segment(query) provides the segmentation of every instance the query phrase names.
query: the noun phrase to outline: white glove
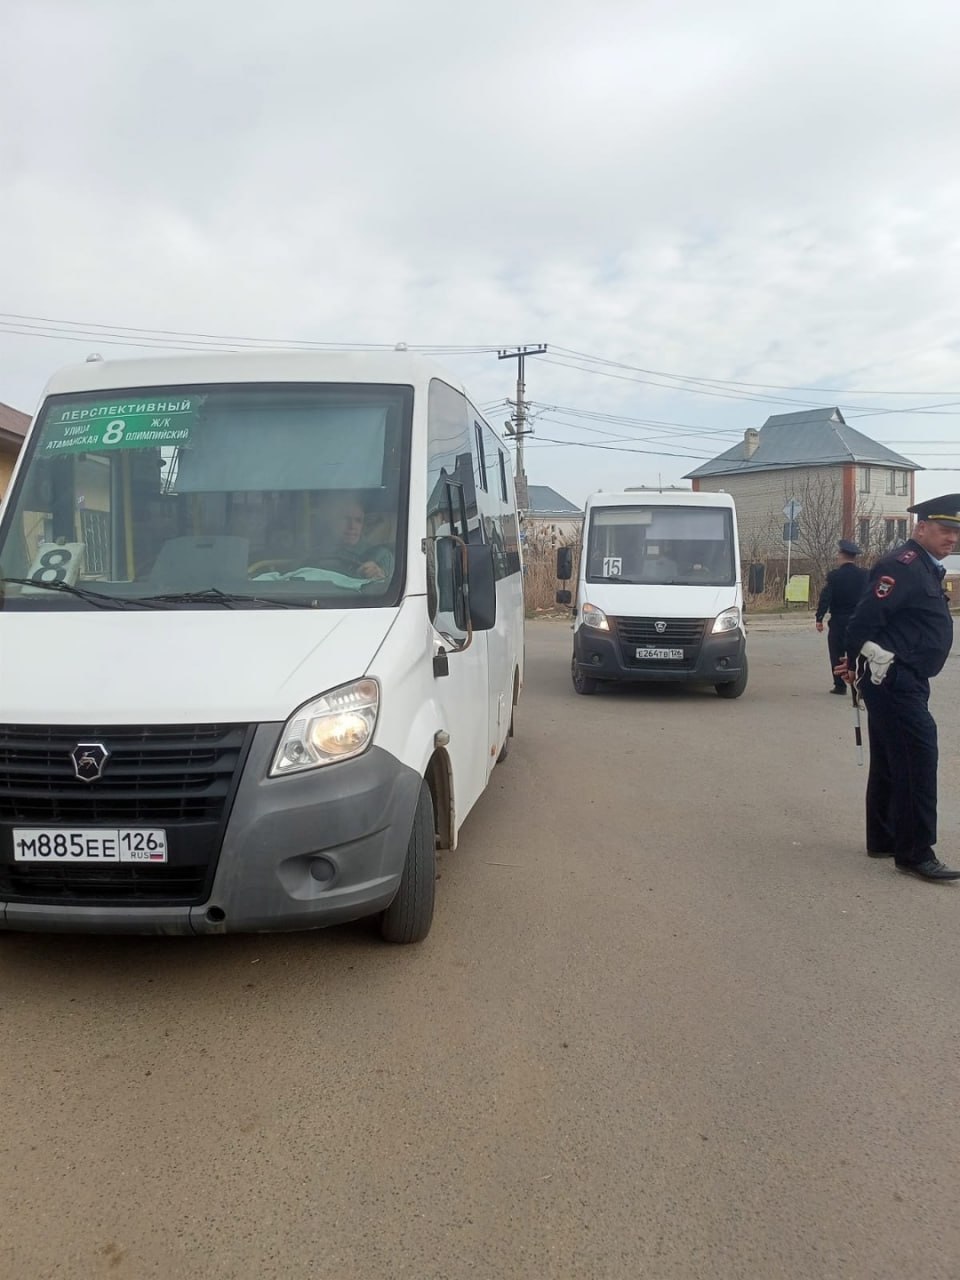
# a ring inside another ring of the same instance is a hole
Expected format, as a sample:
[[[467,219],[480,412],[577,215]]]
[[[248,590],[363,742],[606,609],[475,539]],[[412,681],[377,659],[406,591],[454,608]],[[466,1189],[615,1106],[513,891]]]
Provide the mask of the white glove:
[[[895,659],[894,653],[884,649],[873,641],[867,641],[862,646],[860,652],[869,664],[871,682],[876,685],[881,684],[885,678],[891,665]]]

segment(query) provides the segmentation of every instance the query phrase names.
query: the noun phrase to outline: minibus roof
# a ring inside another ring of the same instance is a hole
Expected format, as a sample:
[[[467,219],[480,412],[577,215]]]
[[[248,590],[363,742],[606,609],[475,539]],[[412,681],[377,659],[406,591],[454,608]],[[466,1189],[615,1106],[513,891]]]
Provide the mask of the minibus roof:
[[[324,352],[273,350],[168,355],[115,360],[98,358],[60,369],[49,379],[44,395],[161,386],[252,383],[351,383],[422,386],[435,377],[467,394],[460,380],[432,361],[416,353],[394,349],[372,352]]]
[[[651,490],[631,489],[618,491],[597,491],[589,496],[586,503],[586,510],[596,507],[617,507],[633,505],[642,506],[696,506],[734,508],[735,504],[731,495],[724,492],[697,492],[690,490]]]

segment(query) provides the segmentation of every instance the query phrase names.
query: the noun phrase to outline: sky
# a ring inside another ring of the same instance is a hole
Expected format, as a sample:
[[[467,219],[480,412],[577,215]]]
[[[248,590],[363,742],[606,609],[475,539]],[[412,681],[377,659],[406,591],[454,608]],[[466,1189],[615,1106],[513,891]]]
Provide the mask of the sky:
[[[787,2],[775,0],[485,0],[350,0],[256,0],[5,0],[0,58],[0,401],[32,413],[53,370],[100,350],[109,359],[192,345],[237,346],[239,338],[288,343],[408,344],[444,348],[444,361],[499,429],[511,410],[516,362],[497,359],[496,349],[543,342],[549,350],[526,363],[533,432],[524,445],[527,477],[580,504],[593,489],[672,483],[778,411],[838,404],[851,424],[920,464],[918,498],[960,488],[960,75],[960,11],[952,0]]]

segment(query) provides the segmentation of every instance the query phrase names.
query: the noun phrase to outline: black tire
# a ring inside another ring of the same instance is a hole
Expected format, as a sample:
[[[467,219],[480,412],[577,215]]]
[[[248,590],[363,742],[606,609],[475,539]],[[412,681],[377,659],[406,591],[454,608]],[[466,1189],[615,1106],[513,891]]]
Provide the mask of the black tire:
[[[585,695],[592,695],[596,692],[600,682],[594,678],[584,675],[579,671],[575,656],[572,663],[572,680],[574,689],[578,694]]]
[[[745,691],[748,681],[748,666],[746,656],[744,656],[741,673],[734,681],[715,685],[716,692],[721,698],[730,699],[739,698]]]
[[[512,710],[510,723],[508,731],[496,760],[497,764],[501,763],[506,760],[509,754],[511,742],[515,731],[515,708]]]
[[[434,913],[436,873],[436,842],[433,800],[427,783],[422,780],[400,885],[395,898],[381,916],[380,923],[381,937],[389,943],[408,944],[422,941],[429,933]]]

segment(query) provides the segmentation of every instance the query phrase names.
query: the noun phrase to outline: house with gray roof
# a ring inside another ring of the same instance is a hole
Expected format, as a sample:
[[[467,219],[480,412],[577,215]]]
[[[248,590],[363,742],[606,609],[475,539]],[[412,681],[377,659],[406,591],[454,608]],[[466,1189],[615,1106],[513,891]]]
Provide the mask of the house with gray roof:
[[[544,485],[528,485],[527,506],[522,517],[525,534],[534,535],[553,546],[573,544],[581,535],[584,515],[583,511],[552,488]]]
[[[800,503],[799,528],[790,530],[800,549],[820,567],[840,537],[856,539],[867,552],[875,553],[908,537],[912,523],[906,509],[914,503],[914,477],[920,466],[850,426],[837,406],[770,416],[760,429],[747,429],[741,442],[686,475],[695,491],[724,491],[734,496],[744,554],[753,559],[784,553],[784,507],[791,498]]]

